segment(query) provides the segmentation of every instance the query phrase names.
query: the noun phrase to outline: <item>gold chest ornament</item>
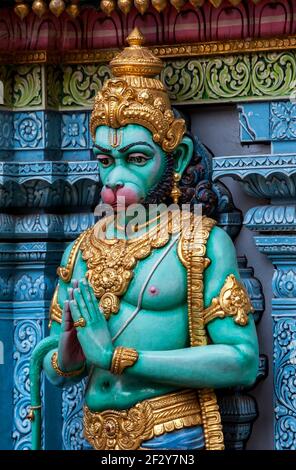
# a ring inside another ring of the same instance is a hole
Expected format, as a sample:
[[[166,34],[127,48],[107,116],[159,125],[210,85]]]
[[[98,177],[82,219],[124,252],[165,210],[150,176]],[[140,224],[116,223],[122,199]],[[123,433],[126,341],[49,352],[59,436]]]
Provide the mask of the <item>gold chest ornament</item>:
[[[164,247],[168,243],[172,230],[172,224],[170,220],[158,224],[143,235],[136,238],[128,239],[107,239],[97,235],[99,233],[103,233],[102,229],[106,222],[104,219],[96,224],[85,236],[80,246],[83,260],[85,260],[88,268],[86,275],[93,289],[96,296],[99,300],[99,306],[108,321],[112,314],[116,314],[119,310],[120,304],[120,297],[124,295],[133,276],[133,269],[136,265],[138,261],[148,257],[153,249]]]

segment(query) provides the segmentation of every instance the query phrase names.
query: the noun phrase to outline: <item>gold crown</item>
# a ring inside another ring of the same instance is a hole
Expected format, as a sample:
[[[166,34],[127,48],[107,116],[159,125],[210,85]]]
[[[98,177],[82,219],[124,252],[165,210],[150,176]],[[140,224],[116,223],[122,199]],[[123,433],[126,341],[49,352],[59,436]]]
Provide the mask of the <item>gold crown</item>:
[[[97,94],[90,122],[90,131],[94,140],[97,126],[105,125],[113,128],[117,128],[132,124],[139,124],[151,131],[154,141],[161,146],[164,151],[168,153],[173,152],[180,143],[186,130],[185,121],[174,116],[166,89],[159,79],[154,77],[162,71],[163,64],[149,49],[143,46],[144,38],[139,29],[135,28],[127,39],[129,45],[110,62],[111,70],[114,78],[108,80],[103,86],[101,91]]]

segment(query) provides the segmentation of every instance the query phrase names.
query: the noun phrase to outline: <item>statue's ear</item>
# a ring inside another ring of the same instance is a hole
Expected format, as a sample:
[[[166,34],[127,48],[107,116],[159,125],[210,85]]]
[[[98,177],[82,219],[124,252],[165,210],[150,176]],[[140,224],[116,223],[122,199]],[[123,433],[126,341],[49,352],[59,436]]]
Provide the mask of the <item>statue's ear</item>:
[[[184,171],[188,165],[193,155],[194,147],[193,142],[191,138],[187,136],[184,136],[184,137],[174,153],[174,159],[175,163],[174,168],[177,173],[181,175],[182,175]]]

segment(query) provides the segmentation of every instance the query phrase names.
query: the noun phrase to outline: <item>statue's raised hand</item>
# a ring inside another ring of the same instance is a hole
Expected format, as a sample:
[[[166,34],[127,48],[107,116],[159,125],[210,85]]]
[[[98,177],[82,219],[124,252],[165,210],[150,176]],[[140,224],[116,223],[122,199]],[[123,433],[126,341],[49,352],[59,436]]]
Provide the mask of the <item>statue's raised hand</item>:
[[[92,364],[105,369],[109,369],[110,367],[114,349],[106,319],[99,309],[98,303],[93,291],[86,279],[83,279],[73,291],[73,299],[69,302],[72,318],[77,325],[77,336],[82,348],[84,354],[87,360]]]

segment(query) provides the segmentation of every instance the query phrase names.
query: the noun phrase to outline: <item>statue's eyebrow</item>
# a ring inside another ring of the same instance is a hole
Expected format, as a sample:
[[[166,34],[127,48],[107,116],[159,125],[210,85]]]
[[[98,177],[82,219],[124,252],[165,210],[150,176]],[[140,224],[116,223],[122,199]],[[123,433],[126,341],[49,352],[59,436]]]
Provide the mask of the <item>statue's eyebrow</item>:
[[[154,150],[153,146],[146,142],[142,141],[137,141],[139,142],[134,142],[130,144],[126,145],[126,146],[119,149],[117,150],[121,153],[124,153],[131,148],[138,145],[146,146],[153,150]]]
[[[102,147],[99,145],[94,143],[93,146],[95,147],[103,153],[110,153],[111,150],[109,149],[105,149],[107,148]]]

